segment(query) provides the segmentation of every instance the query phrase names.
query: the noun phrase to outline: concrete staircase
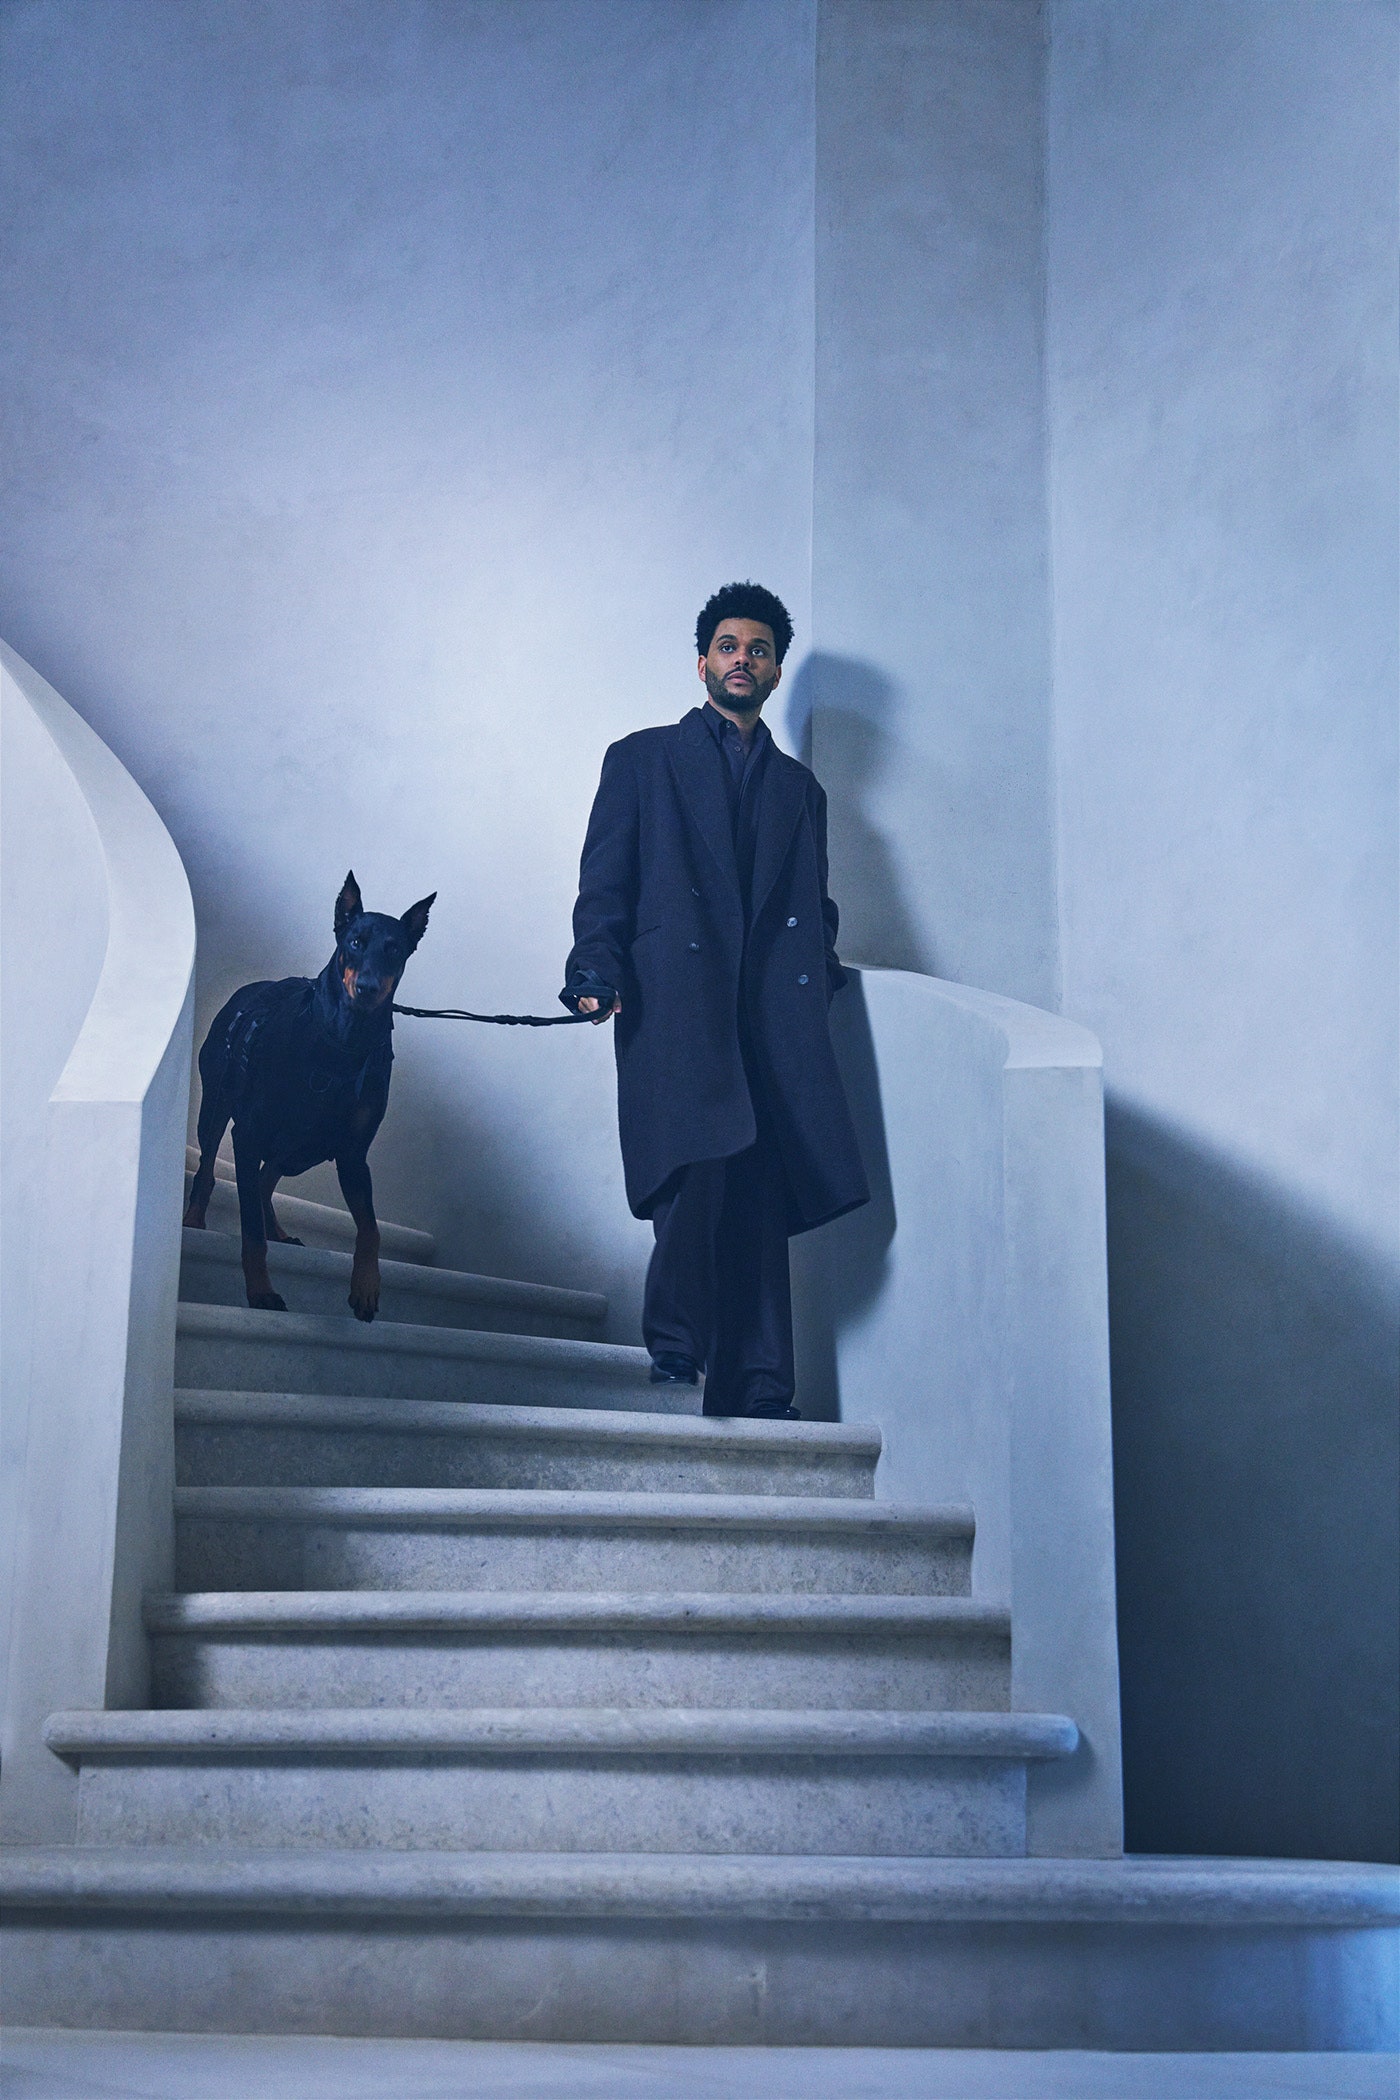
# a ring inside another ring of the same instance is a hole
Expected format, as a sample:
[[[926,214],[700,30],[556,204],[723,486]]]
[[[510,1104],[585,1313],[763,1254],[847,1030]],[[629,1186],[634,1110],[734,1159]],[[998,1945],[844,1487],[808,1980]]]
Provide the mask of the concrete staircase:
[[[272,1249],[272,1273],[291,1310],[282,1317],[247,1310],[233,1234],[185,1233],[177,1349],[176,1593],[147,1598],[154,1709],[52,1716],[45,1740],[80,1769],[80,1842],[91,1845],[615,1855],[1009,1857],[1024,1854],[1026,1762],[1072,1753],[1077,1731],[1068,1717],[1011,1714],[1008,1614],[970,1600],[972,1512],[899,1507],[873,1499],[879,1433],[857,1427],[705,1421],[696,1390],[651,1388],[644,1352],[593,1340],[607,1312],[598,1296],[441,1271],[424,1236],[389,1227],[383,1319],[367,1328],[346,1315],[349,1257],[336,1213],[300,1202],[285,1215],[324,1244]]]
[[[79,1843],[12,1861],[9,1963],[26,2020],[96,2025],[587,2039],[1144,2045],[1144,1963],[1201,1913],[1189,1863],[1026,1859],[1027,1765],[1075,1755],[1074,1717],[1012,1711],[1010,1614],[970,1596],[974,1511],[876,1500],[880,1433],[858,1425],[705,1421],[696,1390],[650,1387],[645,1352],[597,1340],[607,1309],[599,1296],[440,1270],[427,1235],[386,1228],[384,1318],[365,1327],[348,1316],[348,1220],[323,1206],[278,1199],[285,1222],[319,1244],[269,1250],[285,1316],[247,1310],[233,1234],[185,1232],[176,1370],[176,1589],[146,1598],[153,1706],[52,1714],[44,1740],[79,1773]],[[1212,1958],[1237,1934],[1309,1918],[1324,1957],[1376,1908],[1354,1872],[1259,1863],[1210,1914]],[[1231,2005],[1179,1962],[1153,1985],[1157,2046],[1281,2046],[1281,1989]]]

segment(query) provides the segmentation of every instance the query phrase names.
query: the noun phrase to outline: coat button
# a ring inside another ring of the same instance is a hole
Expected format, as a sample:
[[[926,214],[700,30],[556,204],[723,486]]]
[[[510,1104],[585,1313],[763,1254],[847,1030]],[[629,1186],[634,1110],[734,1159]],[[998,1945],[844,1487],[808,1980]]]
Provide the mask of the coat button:
[[[808,984],[809,980],[808,975],[804,974],[799,976],[798,981],[799,985],[804,986]]]
[[[691,941],[689,945],[691,952],[699,952],[700,944],[698,941]]]
[[[788,928],[795,928],[798,922],[796,917],[789,917],[786,923]]]

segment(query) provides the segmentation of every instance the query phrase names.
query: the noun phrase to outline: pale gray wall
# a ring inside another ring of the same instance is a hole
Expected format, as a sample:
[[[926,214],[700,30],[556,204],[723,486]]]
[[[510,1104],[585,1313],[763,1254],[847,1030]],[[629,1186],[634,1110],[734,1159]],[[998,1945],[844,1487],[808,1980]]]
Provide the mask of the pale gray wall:
[[[1101,1035],[1106,1062],[1128,1802],[1132,1841],[1153,1848],[1384,1854],[1395,1850],[1396,1233],[1394,6],[1371,0],[1062,0],[1045,10],[1013,0],[823,0],[817,34],[817,329],[812,656],[796,682],[811,751],[831,796],[832,878],[853,958],[940,973],[1055,1006]]]
[[[853,960],[942,975],[1049,1006],[1056,990],[1042,366],[1042,11],[1028,0],[822,0],[818,32],[816,434],[813,541],[813,658],[800,673],[799,698],[811,714],[812,759],[830,794],[832,878]]]
[[[1396,1119],[1396,7],[1377,0],[1057,0],[1051,11],[1048,105],[1048,341],[1063,1010],[1101,1036],[1109,1098],[1110,1241],[1129,1842],[1143,1849],[1395,1853]]]
[[[441,893],[404,994],[413,1003],[540,1011],[555,1008],[586,811],[608,741],[695,704],[693,617],[718,583],[752,573],[783,594],[807,636],[810,527],[814,0],[509,0],[305,0],[272,8],[248,0],[21,0],[3,13],[9,499],[0,554],[0,626],[91,721],[151,795],[186,858],[200,918],[200,1026],[240,980],[319,969],[331,949],[331,901],[352,863],[373,909]],[[611,1290],[626,1331],[649,1235],[627,1217],[616,1154],[611,1046],[603,1030],[524,1034],[406,1021],[376,1166],[384,1215],[430,1226],[458,1264]]]

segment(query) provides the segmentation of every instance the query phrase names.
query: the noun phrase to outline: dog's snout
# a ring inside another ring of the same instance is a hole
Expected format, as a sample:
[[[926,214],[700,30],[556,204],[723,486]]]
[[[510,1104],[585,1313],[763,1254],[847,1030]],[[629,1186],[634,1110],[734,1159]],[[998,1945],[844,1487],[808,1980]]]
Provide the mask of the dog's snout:
[[[352,976],[347,972],[346,986],[352,1005],[358,1008],[370,1008],[380,1005],[392,994],[396,981],[395,975],[363,966]]]

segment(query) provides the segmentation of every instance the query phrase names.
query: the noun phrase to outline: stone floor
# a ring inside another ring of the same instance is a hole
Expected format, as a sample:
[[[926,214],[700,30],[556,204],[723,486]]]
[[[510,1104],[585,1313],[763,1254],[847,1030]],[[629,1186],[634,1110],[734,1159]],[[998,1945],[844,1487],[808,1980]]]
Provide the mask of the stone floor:
[[[642,2047],[97,2033],[14,2028],[0,2040],[0,2093],[4,2100],[1395,2100],[1400,2091],[1400,2057],[1372,2055],[1112,2055],[1108,2053]]]

